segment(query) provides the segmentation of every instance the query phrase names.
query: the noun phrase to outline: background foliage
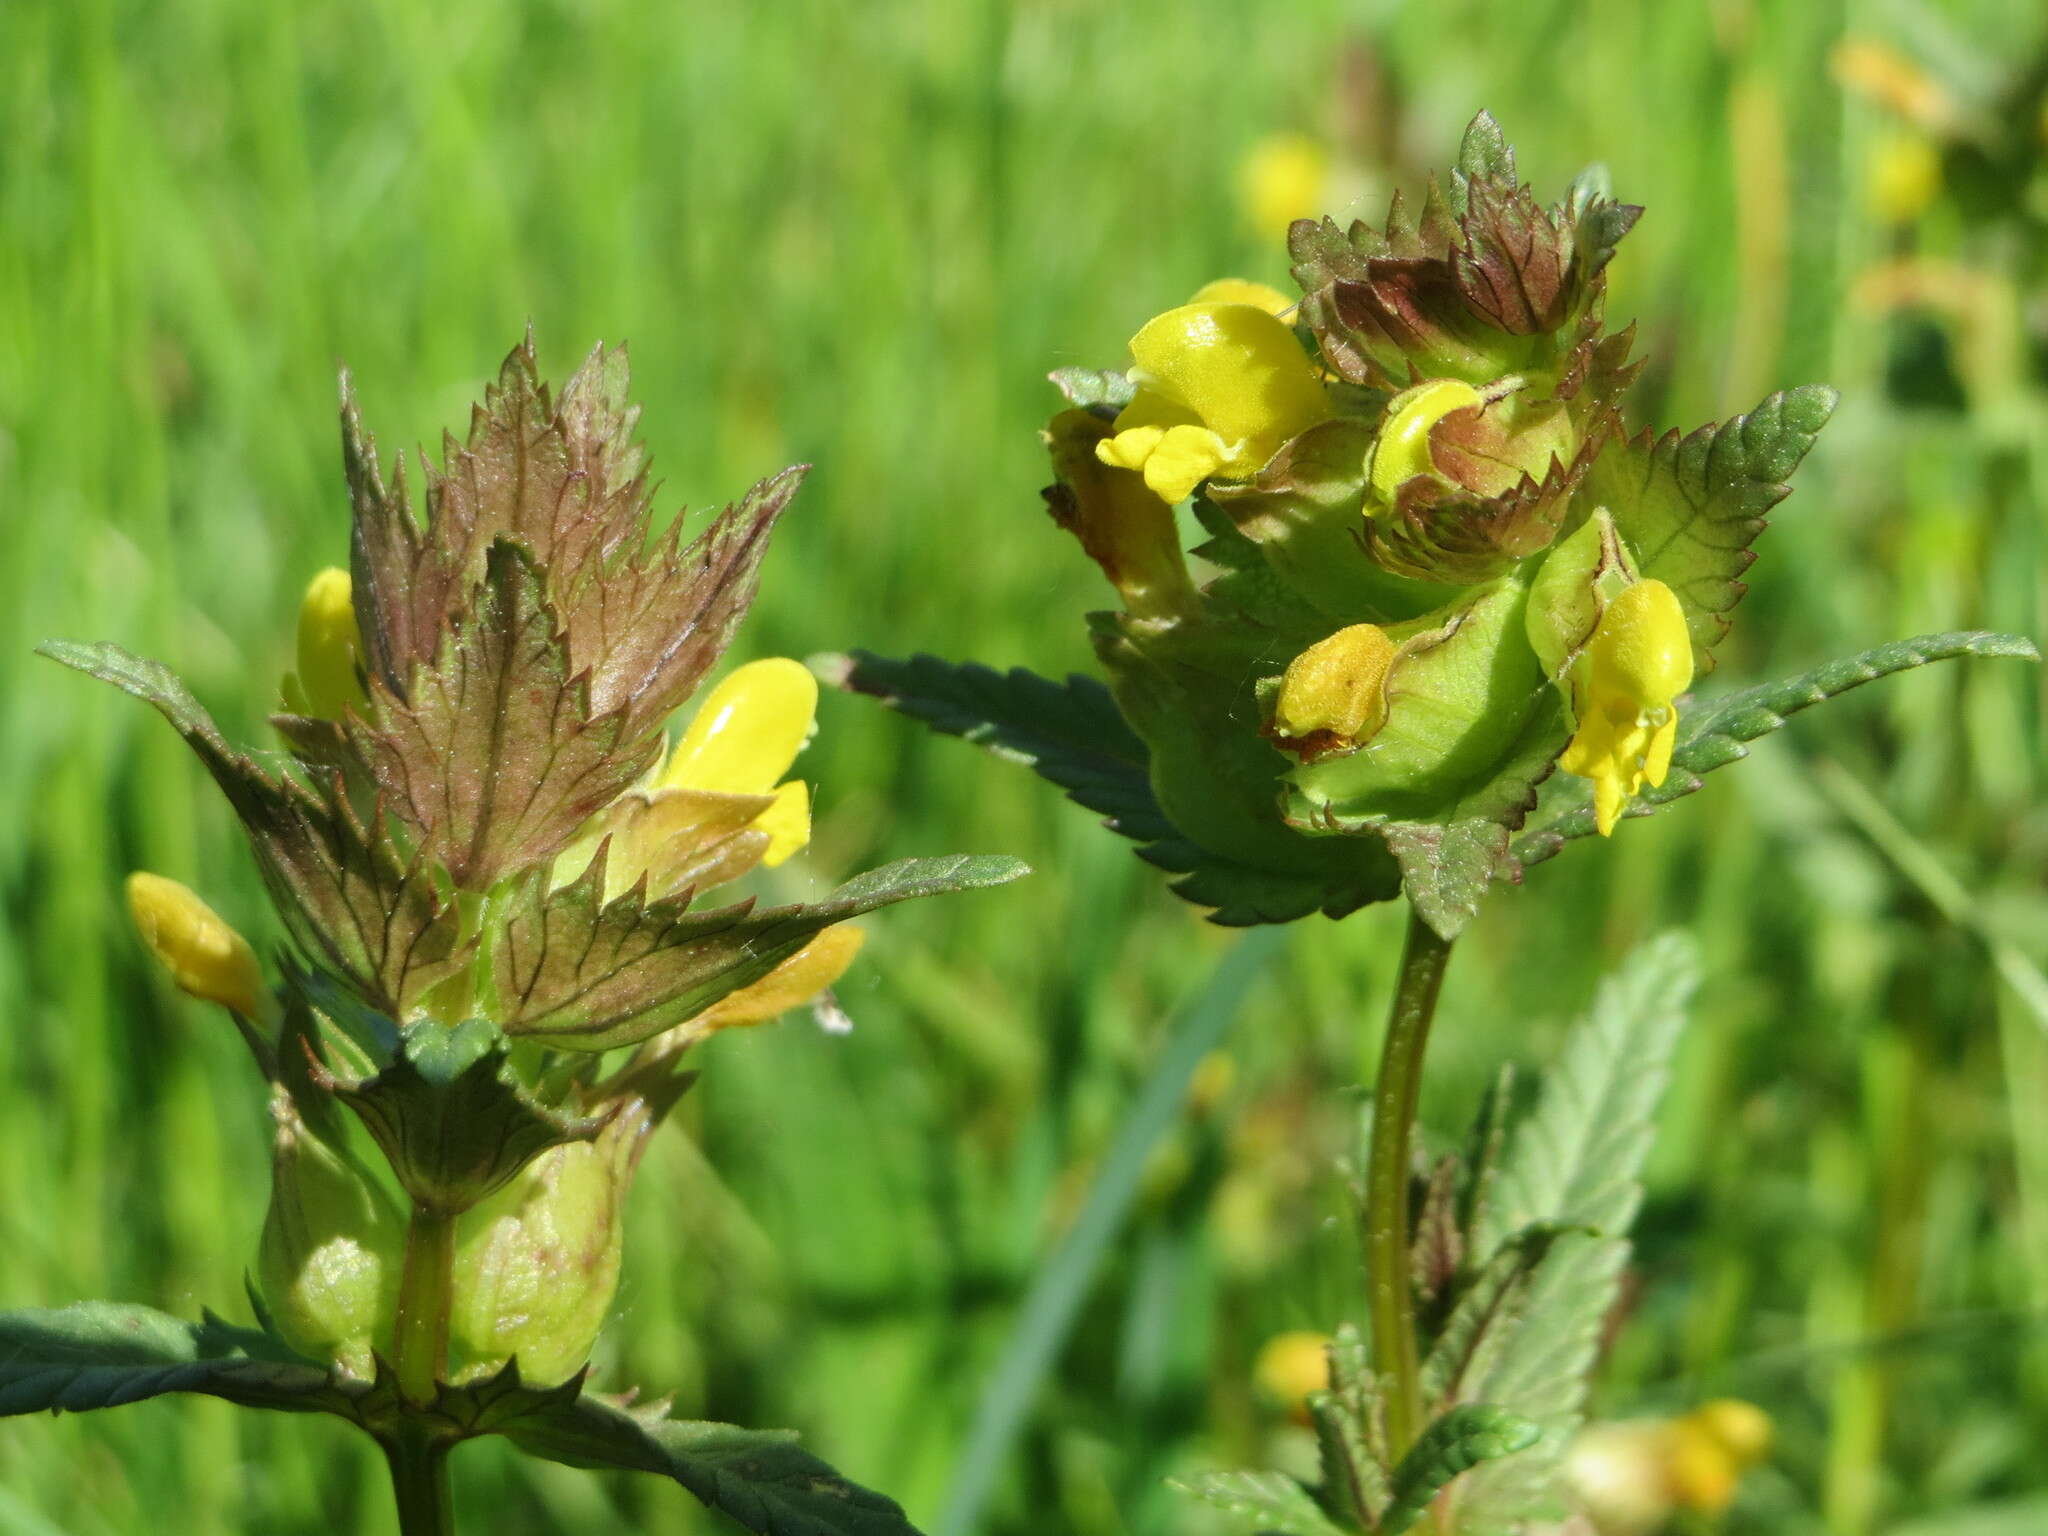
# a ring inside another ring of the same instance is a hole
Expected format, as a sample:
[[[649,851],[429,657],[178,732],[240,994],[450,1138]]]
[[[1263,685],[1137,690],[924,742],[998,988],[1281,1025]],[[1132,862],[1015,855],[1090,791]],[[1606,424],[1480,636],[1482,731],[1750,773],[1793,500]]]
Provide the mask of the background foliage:
[[[1614,270],[1613,316],[1640,318],[1655,422],[1691,426],[1809,378],[1838,384],[1846,402],[1768,536],[1718,680],[1731,687],[1906,633],[1984,626],[2042,635],[2048,429],[2011,331],[1872,307],[1869,269],[1908,250],[1954,260],[2039,307],[2042,213],[1943,196],[1908,230],[1879,220],[1865,190],[1899,124],[1828,74],[1843,35],[1889,40],[1960,89],[1987,89],[2043,56],[2009,5],[1721,0],[1697,4],[1030,3],[358,5],[15,0],[0,11],[0,802],[15,807],[0,841],[0,1306],[107,1296],[196,1311],[238,1298],[267,1186],[261,1104],[226,1024],[168,994],[124,929],[116,881],[137,865],[187,878],[251,934],[273,936],[225,809],[169,730],[27,653],[42,636],[105,637],[176,664],[228,727],[257,739],[307,575],[346,554],[332,363],[347,358],[386,454],[451,425],[530,317],[557,378],[599,337],[631,339],[666,501],[708,507],[791,459],[820,466],[781,533],[746,653],[926,649],[1051,672],[1088,665],[1079,613],[1107,595],[1037,504],[1049,366],[1115,364],[1133,326],[1218,273],[1282,280],[1282,248],[1247,227],[1237,167],[1263,135],[1300,130],[1337,145],[1365,211],[1448,156],[1473,109],[1493,108],[1546,196],[1593,157],[1649,212]],[[1916,673],[1797,724],[1681,810],[1544,866],[1483,916],[1452,966],[1424,1124],[1460,1125],[1498,1057],[1538,1062],[1620,952],[1674,922],[1702,939],[1707,979],[1652,1172],[1633,1313],[1606,1371],[1602,1412],[1654,1411],[1733,1391],[1769,1406],[1783,1439],[1734,1528],[1939,1536],[1953,1512],[1988,1505],[1986,1532],[2038,1529],[2048,1405],[2048,995],[2039,673],[1998,662]],[[802,1428],[820,1454],[931,1520],[1025,1284],[1075,1210],[1193,975],[1223,948],[1125,849],[1026,773],[836,696],[808,761],[823,813],[797,888],[887,857],[962,849],[1021,853],[1042,871],[1024,887],[888,914],[844,998],[860,1030],[828,1040],[802,1020],[723,1039],[636,1193],[623,1313],[601,1357],[610,1377],[676,1386],[685,1413]],[[1328,1087],[1368,1073],[1397,938],[1384,912],[1292,931],[1148,1172],[1137,1210],[982,1524],[989,1533],[1196,1531],[1164,1477],[1298,1456],[1299,1433],[1250,1381],[1260,1343],[1358,1310],[1335,1178],[1351,1111]],[[0,1429],[0,1533],[385,1529],[381,1469],[334,1428],[192,1401]],[[521,1461],[487,1442],[456,1462],[479,1530],[711,1529],[682,1493]]]

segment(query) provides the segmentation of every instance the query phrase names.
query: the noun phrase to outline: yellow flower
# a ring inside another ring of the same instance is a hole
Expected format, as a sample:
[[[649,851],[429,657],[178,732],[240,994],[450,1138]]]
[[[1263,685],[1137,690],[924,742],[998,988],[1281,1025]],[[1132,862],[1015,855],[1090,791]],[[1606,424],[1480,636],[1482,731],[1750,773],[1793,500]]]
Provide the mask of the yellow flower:
[[[1180,502],[1211,474],[1241,479],[1255,473],[1290,439],[1331,415],[1318,370],[1288,326],[1269,309],[1243,302],[1205,302],[1186,304],[1152,319],[1131,340],[1136,395],[1115,421],[1116,434],[1098,446],[1098,458],[1114,467],[1141,471],[1150,490],[1170,504]]]
[[[822,930],[808,944],[777,966],[767,976],[727,996],[684,1026],[694,1034],[765,1022],[820,996],[842,976],[863,948],[864,930],[842,923]]]
[[[1678,722],[1674,700],[1692,683],[1693,655],[1683,610],[1669,586],[1652,578],[1631,584],[1613,599],[1573,668],[1573,697],[1578,729],[1559,761],[1561,768],[1594,781],[1597,830],[1609,836],[1629,798],[1645,784],[1662,785],[1668,772]]]
[[[1284,739],[1303,739],[1329,733],[1348,747],[1377,730],[1386,717],[1385,682],[1397,648],[1385,630],[1366,622],[1339,630],[1298,655],[1286,669],[1274,703],[1273,730]]]
[[[1732,1503],[1742,1475],[1766,1457],[1772,1436],[1772,1423],[1763,1410],[1743,1401],[1719,1398],[1677,1418],[1616,1421],[1589,1426],[1574,1440],[1567,1457],[1566,1476],[1578,1505],[1606,1536],[1647,1536],[1666,1529],[1677,1510],[1687,1509],[1712,1517],[1722,1514]]]
[[[1940,193],[1942,185],[1942,165],[1939,149],[1924,135],[1910,133],[1891,135],[1875,147],[1866,173],[1865,196],[1876,217],[1889,224],[1908,224],[1920,218]]]
[[[332,566],[314,577],[302,600],[297,633],[297,671],[284,678],[283,690],[288,709],[297,714],[339,720],[348,706],[363,707],[366,701],[358,670],[360,635],[352,603],[352,581],[348,571]]]
[[[1240,278],[1222,278],[1207,283],[1191,297],[1190,304],[1243,304],[1264,310],[1277,317],[1286,318],[1299,304],[1299,299],[1263,283]]]
[[[1239,165],[1239,196],[1249,226],[1263,239],[1284,239],[1291,224],[1297,219],[1317,216],[1325,206],[1331,159],[1325,145],[1304,133],[1275,134],[1258,141],[1245,155]]]
[[[1391,505],[1400,486],[1409,479],[1438,473],[1429,442],[1432,430],[1443,418],[1455,411],[1483,404],[1485,399],[1473,385],[1455,379],[1436,379],[1417,384],[1395,396],[1386,409],[1379,434],[1369,454],[1367,470],[1371,490],[1382,505]]]
[[[126,892],[133,921],[144,943],[181,990],[200,1000],[217,1003],[252,1021],[266,1019],[272,1004],[257,960],[247,941],[189,888],[176,881],[146,872],[135,872],[128,877]]]
[[[744,665],[721,681],[699,708],[659,777],[662,787],[734,795],[771,795],[773,803],[752,819],[752,826],[770,839],[760,862],[773,868],[804,847],[810,838],[809,793],[804,781],[782,779],[813,731],[818,690],[815,678],[802,664],[788,658],[770,658]]]
[[[1298,1416],[1305,1416],[1308,1396],[1329,1389],[1328,1336],[1314,1331],[1296,1330],[1275,1335],[1262,1346],[1254,1362],[1253,1377],[1261,1393],[1270,1401]]]

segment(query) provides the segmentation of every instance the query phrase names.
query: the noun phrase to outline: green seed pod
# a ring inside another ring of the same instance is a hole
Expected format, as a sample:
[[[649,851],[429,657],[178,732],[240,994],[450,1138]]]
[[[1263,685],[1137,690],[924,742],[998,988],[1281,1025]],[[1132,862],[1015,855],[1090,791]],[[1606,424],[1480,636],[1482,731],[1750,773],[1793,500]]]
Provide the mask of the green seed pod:
[[[653,1122],[644,1104],[630,1102],[594,1141],[565,1143],[539,1155],[498,1191],[458,1219],[453,1272],[453,1301],[450,1320],[450,1379],[456,1383],[488,1377],[516,1358],[522,1380],[530,1386],[555,1385],[573,1376],[587,1361],[617,1288],[622,1250],[621,1210],[642,1143]]]
[[[344,1375],[367,1380],[374,1375],[373,1353],[389,1354],[404,1247],[404,1222],[384,1191],[308,1128],[288,1094],[279,1088],[271,1101],[275,1121],[273,1191],[259,1246],[256,1280],[275,1328],[292,1347],[313,1358],[333,1362]]]

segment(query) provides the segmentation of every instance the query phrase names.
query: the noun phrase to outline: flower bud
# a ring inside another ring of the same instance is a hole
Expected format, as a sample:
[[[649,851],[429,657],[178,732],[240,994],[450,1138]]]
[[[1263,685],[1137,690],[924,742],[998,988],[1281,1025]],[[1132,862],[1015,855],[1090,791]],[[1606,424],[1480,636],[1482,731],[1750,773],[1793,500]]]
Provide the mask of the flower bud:
[[[652,1117],[638,1101],[628,1104],[594,1141],[561,1144],[538,1156],[500,1190],[458,1218],[449,1337],[449,1379],[456,1383],[486,1378],[516,1359],[524,1384],[543,1387],[564,1382],[585,1364],[616,1292],[622,1251],[621,1207]]]
[[[1380,728],[1387,716],[1386,680],[1398,648],[1384,629],[1372,624],[1356,624],[1340,630],[1302,652],[1289,665],[1275,694],[1269,732],[1285,751],[1307,760],[1352,749]]]
[[[192,891],[179,882],[147,872],[135,872],[127,879],[126,890],[132,918],[144,943],[182,991],[201,1000],[217,1003],[252,1021],[265,1019],[273,1006],[257,960],[247,941]]]
[[[1068,410],[1054,417],[1042,435],[1051,456],[1056,484],[1044,493],[1055,521],[1075,535],[1122,597],[1129,612],[1140,619],[1163,619],[1186,608],[1195,597],[1171,507],[1152,491],[1139,473],[1104,463],[1097,451],[1111,436],[1113,428],[1087,410]]]
[[[1380,432],[1368,459],[1367,473],[1371,492],[1384,507],[1392,505],[1402,484],[1418,476],[1439,476],[1430,448],[1430,435],[1437,424],[1452,412],[1482,406],[1485,398],[1470,384],[1456,379],[1436,379],[1423,382],[1396,395],[1386,408]]]
[[[359,671],[361,641],[352,600],[352,580],[348,571],[332,566],[315,576],[305,592],[298,619],[296,672],[286,677],[284,689],[287,705],[296,713],[338,721],[351,706],[361,710],[366,701]]]
[[[1097,455],[1110,466],[1142,471],[1147,485],[1167,503],[1178,503],[1213,473],[1243,479],[1265,464],[1284,443],[1331,415],[1319,371],[1288,326],[1265,309],[1242,303],[1201,303],[1182,306],[1154,318],[1131,339],[1137,394],[1116,420],[1116,435],[1099,446]]]
[[[1261,1347],[1253,1367],[1254,1380],[1262,1396],[1298,1417],[1305,1417],[1308,1396],[1330,1389],[1329,1336],[1318,1332],[1297,1329],[1273,1336]]]
[[[289,1345],[312,1358],[333,1362],[346,1375],[366,1380],[375,1374],[374,1353],[390,1354],[405,1238],[405,1224],[385,1192],[309,1130],[288,1095],[281,1090],[273,1096],[274,1138],[272,1194],[260,1241],[256,1278],[272,1323]]]
[[[1558,762],[1562,768],[1594,782],[1596,823],[1601,836],[1610,835],[1628,799],[1646,783],[1661,786],[1667,775],[1678,723],[1674,701],[1692,683],[1693,654],[1683,609],[1667,584],[1651,578],[1628,586],[1608,604],[1590,641],[1572,669],[1572,694],[1578,727]]]

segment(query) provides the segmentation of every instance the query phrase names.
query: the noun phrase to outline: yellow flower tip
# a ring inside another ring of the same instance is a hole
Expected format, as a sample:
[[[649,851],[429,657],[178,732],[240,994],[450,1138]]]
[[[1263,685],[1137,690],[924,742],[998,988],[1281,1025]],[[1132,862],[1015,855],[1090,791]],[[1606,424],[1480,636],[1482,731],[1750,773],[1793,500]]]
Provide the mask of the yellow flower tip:
[[[358,670],[360,635],[352,602],[352,583],[349,571],[332,566],[317,574],[306,589],[298,617],[295,679],[287,679],[287,700],[307,713],[320,718],[340,719],[349,706],[361,707],[366,702]]]
[[[760,862],[770,868],[778,866],[806,846],[811,838],[810,796],[807,784],[800,780],[789,780],[775,788],[772,804],[755,818],[753,828],[767,835],[768,843]]]
[[[1594,782],[1596,827],[1602,836],[1610,836],[1630,797],[1647,784],[1662,785],[1668,773],[1677,725],[1676,699],[1692,683],[1693,655],[1684,610],[1669,586],[1650,578],[1628,586],[1611,601],[1573,669],[1573,697],[1579,727],[1558,762],[1564,770]]]
[[[841,923],[820,931],[810,942],[761,979],[727,996],[693,1021],[693,1028],[702,1033],[765,1022],[811,1001],[835,984],[858,956],[866,938],[863,930]]]
[[[1293,220],[1317,215],[1325,204],[1331,166],[1330,152],[1322,142],[1304,133],[1271,134],[1255,143],[1243,156],[1238,171],[1240,201],[1248,226],[1262,238],[1284,238]]]
[[[1760,1464],[1769,1454],[1775,1435],[1774,1422],[1762,1408],[1740,1399],[1715,1399],[1700,1405],[1680,1421],[1717,1442],[1744,1468]]]
[[[1278,317],[1285,318],[1297,307],[1299,300],[1263,283],[1239,278],[1223,278],[1207,283],[1190,298],[1190,304],[1242,304],[1261,309]]]
[[[1207,302],[1180,306],[1150,320],[1130,341],[1137,394],[1116,420],[1117,434],[1102,454],[1105,464],[1143,470],[1156,494],[1176,502],[1212,473],[1240,479],[1256,472],[1289,440],[1331,415],[1319,372],[1289,327],[1272,312],[1253,303]],[[1151,461],[1164,456],[1155,477]]]
[[[1384,630],[1366,622],[1341,629],[1299,654],[1287,667],[1273,704],[1273,734],[1287,741],[1335,741],[1346,750],[1377,730],[1386,717],[1385,682],[1398,648]]]
[[[770,794],[784,777],[813,730],[818,689],[816,680],[803,664],[787,658],[771,658],[744,664],[720,682],[699,707],[661,773],[660,786],[752,795]]]
[[[1942,185],[1942,165],[1939,151],[1927,137],[1917,134],[1900,134],[1886,139],[1875,149],[1866,174],[1865,195],[1871,209],[1879,220],[1894,225],[1910,224],[1920,218],[1939,195]]]
[[[1386,408],[1380,432],[1369,455],[1368,481],[1379,504],[1391,505],[1400,486],[1409,479],[1437,473],[1429,442],[1433,428],[1452,412],[1484,404],[1484,397],[1474,386],[1456,379],[1427,380],[1396,395]]]
[[[258,962],[247,941],[189,888],[179,882],[147,872],[135,872],[125,882],[130,913],[143,942],[181,990],[200,1000],[217,1003],[251,1020],[262,1019],[269,1009],[268,994]]]
[[[1254,1362],[1253,1381],[1262,1395],[1273,1404],[1298,1414],[1305,1411],[1306,1399],[1313,1393],[1329,1389],[1328,1335],[1303,1329],[1276,1334],[1262,1346]]]

